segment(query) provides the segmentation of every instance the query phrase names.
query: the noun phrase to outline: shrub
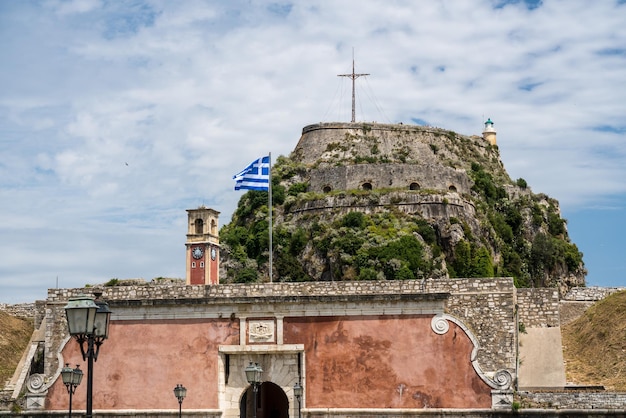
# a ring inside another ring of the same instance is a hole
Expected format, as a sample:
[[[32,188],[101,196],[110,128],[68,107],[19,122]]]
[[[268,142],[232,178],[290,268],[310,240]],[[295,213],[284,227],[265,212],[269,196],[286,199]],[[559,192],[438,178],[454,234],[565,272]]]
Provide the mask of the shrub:
[[[435,231],[431,225],[425,220],[421,218],[417,218],[415,221],[418,227],[418,232],[424,241],[430,245],[436,244],[436,235]]]
[[[294,256],[298,255],[305,247],[307,243],[308,237],[306,231],[302,228],[298,228],[290,237],[289,246],[289,253]]]
[[[360,271],[358,277],[359,280],[377,280],[377,272],[375,269],[371,268],[366,268],[360,269]]]
[[[307,191],[308,187],[307,183],[295,183],[288,188],[287,194],[292,196],[296,196],[300,193],[304,193]]]
[[[237,271],[235,279],[235,283],[248,283],[257,281],[257,276],[258,274],[256,268],[247,267]]]
[[[362,212],[350,212],[344,216],[341,222],[342,225],[349,228],[357,228],[361,229],[365,227],[366,222],[365,217]]]
[[[301,282],[306,281],[310,278],[305,272],[301,264],[297,258],[290,254],[283,253],[276,259],[276,269],[281,281],[294,282]]]

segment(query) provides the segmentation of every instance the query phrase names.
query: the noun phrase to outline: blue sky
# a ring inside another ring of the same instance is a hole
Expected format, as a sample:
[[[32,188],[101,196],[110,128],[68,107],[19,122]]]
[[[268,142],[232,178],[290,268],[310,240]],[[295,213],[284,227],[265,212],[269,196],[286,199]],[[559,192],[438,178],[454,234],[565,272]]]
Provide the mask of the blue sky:
[[[297,143],[303,126],[320,121],[350,121],[350,81],[336,75],[350,72],[353,49],[357,72],[372,74],[357,80],[357,120],[387,123],[426,123],[470,135],[480,133],[487,116],[495,122],[502,159],[512,179],[524,178],[535,192],[558,198],[572,238],[584,254],[589,285],[625,286],[626,186],[626,6],[623,1],[550,0],[536,1],[469,0],[465,1],[314,0],[299,2],[241,1],[0,1],[0,302],[17,303],[46,298],[46,288],[79,286],[120,278],[185,277],[186,210],[203,204],[221,212],[220,224],[227,223],[242,193],[233,191],[232,175],[263,154],[288,155]]]

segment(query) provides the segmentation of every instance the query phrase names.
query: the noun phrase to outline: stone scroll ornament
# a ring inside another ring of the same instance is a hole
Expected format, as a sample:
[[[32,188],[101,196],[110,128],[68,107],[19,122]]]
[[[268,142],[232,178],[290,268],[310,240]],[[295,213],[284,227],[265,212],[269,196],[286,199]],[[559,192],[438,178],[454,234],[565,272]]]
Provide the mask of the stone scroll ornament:
[[[445,335],[450,329],[449,321],[453,322],[461,328],[471,340],[473,347],[470,359],[473,367],[482,380],[494,389],[503,390],[511,389],[513,382],[513,376],[509,370],[504,369],[496,371],[490,378],[480,367],[477,360],[477,354],[479,346],[477,338],[473,334],[461,321],[454,317],[446,314],[436,314],[431,321],[431,328],[437,335]]]
[[[28,390],[32,393],[40,393],[46,389],[45,384],[45,376],[42,374],[33,374],[28,377],[27,382],[27,386]]]

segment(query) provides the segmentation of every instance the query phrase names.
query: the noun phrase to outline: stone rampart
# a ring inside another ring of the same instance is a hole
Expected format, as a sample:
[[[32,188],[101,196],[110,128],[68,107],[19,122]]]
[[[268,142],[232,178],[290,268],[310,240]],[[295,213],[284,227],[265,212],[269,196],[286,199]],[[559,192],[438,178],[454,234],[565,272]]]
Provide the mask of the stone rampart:
[[[597,302],[602,300],[612,294],[617,292],[626,290],[626,287],[576,287],[570,289],[562,298],[560,304],[560,316],[561,324],[565,325],[578,319],[583,313]]]
[[[363,189],[366,183],[374,190],[390,188],[403,188],[407,190],[429,189],[446,191],[454,190],[460,193],[469,194],[473,184],[465,171],[437,164],[399,164],[388,163],[384,164],[363,164],[322,167],[311,170],[310,192],[327,192],[333,190],[340,190]]]
[[[591,391],[568,390],[562,391],[520,391],[518,394],[522,407],[539,408],[547,408],[561,410],[565,409],[588,410],[608,410],[621,411],[626,415],[626,393],[620,392]]]
[[[520,323],[526,328],[533,327],[541,328],[550,327],[560,327],[559,298],[558,288],[519,288],[517,292],[518,318]]]
[[[351,195],[346,193],[326,196],[322,199],[306,201],[293,205],[289,209],[289,214],[319,214],[323,212],[330,212],[334,214],[346,214],[350,212],[359,211],[368,214],[388,211],[391,204],[398,210],[408,214],[419,215],[427,219],[457,217],[461,219],[472,219],[475,213],[475,206],[470,202],[460,197],[457,193],[435,194],[421,194],[417,192],[395,192],[379,195],[372,193],[365,195]]]
[[[479,345],[477,360],[484,370],[514,370],[515,360],[514,288],[512,278],[489,278],[485,279],[463,279],[396,281],[360,281],[238,284],[224,284],[213,286],[160,285],[148,283],[144,285],[102,287],[102,298],[110,302],[112,311],[117,303],[124,307],[129,303],[135,305],[177,305],[181,311],[180,316],[184,317],[184,311],[199,305],[226,305],[235,306],[240,304],[248,306],[262,299],[264,303],[294,303],[300,301],[308,303],[331,303],[337,300],[351,302],[373,300],[380,297],[386,299],[401,298],[405,295],[449,294],[445,302],[444,310],[465,324],[476,337]],[[50,365],[52,371],[56,366],[57,360],[53,355],[66,337],[63,308],[69,298],[82,294],[90,294],[94,288],[78,289],[50,289],[48,293],[47,326],[46,350],[47,355],[46,368]]]
[[[599,301],[614,293],[626,290],[626,287],[575,287],[570,289],[562,298],[563,300],[570,301],[592,301],[594,302]]]
[[[0,303],[0,311],[6,312],[10,315],[18,317],[27,318],[34,318],[36,313],[36,307],[34,303],[9,304]]]
[[[311,166],[334,166],[343,161],[344,165],[355,164],[361,161],[371,164],[398,163],[419,163],[419,166],[444,165],[451,159],[457,160],[441,143],[451,141],[465,141],[482,155],[488,155],[489,143],[480,137],[466,137],[447,130],[431,127],[412,125],[400,125],[369,123],[321,123],[304,127],[301,137],[292,154],[296,160]]]

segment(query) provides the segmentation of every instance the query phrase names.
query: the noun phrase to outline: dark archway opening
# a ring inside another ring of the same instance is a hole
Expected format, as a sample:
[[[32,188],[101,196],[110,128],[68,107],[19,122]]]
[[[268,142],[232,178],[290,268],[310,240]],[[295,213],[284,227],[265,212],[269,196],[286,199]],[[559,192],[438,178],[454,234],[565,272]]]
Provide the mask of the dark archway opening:
[[[202,234],[203,232],[203,230],[204,224],[202,219],[196,219],[195,222],[195,233],[198,234]]]
[[[326,193],[330,193],[332,189],[331,188],[331,187],[327,185],[323,187],[323,192]]]
[[[414,182],[410,184],[409,189],[412,190],[418,190],[420,189],[420,185],[418,183]]]
[[[455,186],[454,185],[450,185],[449,187],[449,191],[454,192],[458,191],[457,190]]]
[[[256,403],[257,411],[256,418],[289,418],[289,402],[287,396],[281,387],[271,382],[263,382],[258,389]],[[243,395],[240,402],[240,418],[254,418],[253,410],[254,406],[253,390],[251,385]]]
[[[364,190],[371,191],[372,189],[372,184],[368,182],[362,184],[362,189]]]

